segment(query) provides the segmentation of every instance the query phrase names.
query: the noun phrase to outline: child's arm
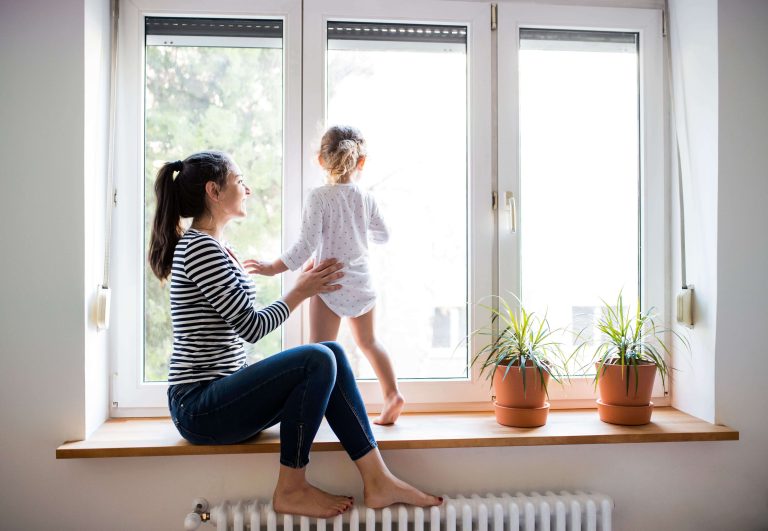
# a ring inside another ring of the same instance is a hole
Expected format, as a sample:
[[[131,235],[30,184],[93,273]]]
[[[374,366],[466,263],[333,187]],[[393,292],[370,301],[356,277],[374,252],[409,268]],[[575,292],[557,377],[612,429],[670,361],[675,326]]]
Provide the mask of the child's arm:
[[[370,238],[374,243],[383,244],[387,242],[389,238],[389,231],[379,210],[376,202],[373,196],[369,196],[370,204],[370,218],[368,230],[370,234]]]
[[[245,260],[243,264],[249,273],[270,276],[285,272],[289,269],[295,270],[308,260],[319,243],[322,227],[322,213],[319,202],[319,198],[312,192],[307,200],[306,206],[303,212],[301,232],[300,236],[296,243],[279,258],[271,262],[252,259]]]
[[[248,259],[243,262],[243,264],[247,272],[251,274],[255,274],[267,276],[272,276],[286,271],[289,269],[282,260],[277,259],[272,262],[263,261],[252,259]]]
[[[322,200],[317,190],[313,190],[307,198],[303,212],[301,230],[299,238],[288,250],[284,252],[278,261],[279,261],[290,270],[294,271],[301,267],[312,255],[316,249],[320,241],[322,234],[323,217]]]

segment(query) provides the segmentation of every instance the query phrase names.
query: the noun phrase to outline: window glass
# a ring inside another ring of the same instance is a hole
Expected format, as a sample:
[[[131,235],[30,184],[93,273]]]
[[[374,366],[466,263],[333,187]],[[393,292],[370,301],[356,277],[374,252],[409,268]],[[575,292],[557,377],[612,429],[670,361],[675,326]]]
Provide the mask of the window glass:
[[[390,230],[390,241],[382,246],[370,244],[371,267],[378,297],[374,315],[377,336],[388,350],[399,378],[465,378],[467,374],[467,349],[460,342],[467,332],[468,238],[467,125],[467,56],[466,27],[338,22],[328,21],[327,88],[327,125],[344,124],[359,127],[368,144],[368,156],[360,185],[374,194]],[[372,378],[375,374],[362,353],[357,349],[345,325],[340,334],[358,378]]]
[[[523,302],[530,309],[547,314],[551,326],[567,328],[592,342],[601,340],[593,325],[601,313],[602,300],[613,304],[621,290],[626,302],[639,303],[640,263],[639,254],[640,180],[638,34],[632,33],[521,29],[519,57],[520,101],[520,177],[521,273]],[[578,340],[568,333],[561,338],[568,348]],[[586,360],[575,360],[574,369],[584,365]]]
[[[276,256],[280,254],[282,220],[283,82],[282,23],[278,21],[211,19],[179,19],[147,18],[145,78],[145,117],[144,248],[146,253],[155,206],[154,181],[157,170],[164,162],[177,160],[202,149],[217,149],[229,153],[239,165],[252,192],[247,219],[234,221],[228,234],[230,243],[241,258],[251,256]],[[172,348],[172,338],[168,283],[162,286],[146,264],[144,275],[144,338],[143,379],[147,382],[165,381]],[[245,345],[251,362],[281,349],[281,331],[276,330],[255,345]],[[253,277],[258,289],[257,305],[265,305],[280,297],[280,277]]]

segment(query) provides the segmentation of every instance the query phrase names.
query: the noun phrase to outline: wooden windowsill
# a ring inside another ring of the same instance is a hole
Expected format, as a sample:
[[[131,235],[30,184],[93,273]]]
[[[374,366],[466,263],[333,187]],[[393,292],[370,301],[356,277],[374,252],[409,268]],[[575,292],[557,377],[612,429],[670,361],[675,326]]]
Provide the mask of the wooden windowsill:
[[[483,447],[670,442],[739,440],[739,432],[727,427],[714,425],[669,407],[654,409],[652,424],[633,427],[606,424],[599,420],[596,410],[588,409],[551,411],[546,425],[539,428],[526,429],[505,427],[497,424],[492,412],[444,413],[415,413],[402,415],[395,426],[384,427],[374,425],[373,430],[381,450],[398,449],[452,448]],[[279,453],[279,427],[272,427],[250,441],[233,445],[192,445],[181,438],[169,418],[116,418],[105,422],[88,440],[64,443],[56,449],[57,459],[82,458],[129,457],[260,453]],[[319,431],[313,445],[313,451],[341,451],[342,447],[325,421]]]

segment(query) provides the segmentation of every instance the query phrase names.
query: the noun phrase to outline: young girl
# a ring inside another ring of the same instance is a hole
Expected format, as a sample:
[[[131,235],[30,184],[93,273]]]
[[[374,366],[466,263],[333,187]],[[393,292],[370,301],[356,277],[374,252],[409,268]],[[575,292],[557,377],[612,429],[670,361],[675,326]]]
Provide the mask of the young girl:
[[[376,243],[385,243],[388,239],[388,232],[373,196],[361,190],[356,184],[366,160],[366,144],[360,132],[353,127],[333,126],[322,137],[318,161],[327,173],[327,184],[311,191],[305,204],[300,239],[278,259],[270,263],[255,261],[249,264],[257,273],[270,276],[290,269],[295,271],[315,253],[315,262],[333,257],[344,264],[344,276],[340,283],[344,288],[337,291],[318,294],[310,299],[310,342],[336,341],[342,316],[348,318],[354,340],[370,362],[379,380],[384,397],[384,407],[374,423],[385,425],[394,423],[402,411],[405,401],[399,390],[390,358],[382,345],[377,341],[374,331],[374,311],[376,296],[372,286],[368,264],[368,239]]]

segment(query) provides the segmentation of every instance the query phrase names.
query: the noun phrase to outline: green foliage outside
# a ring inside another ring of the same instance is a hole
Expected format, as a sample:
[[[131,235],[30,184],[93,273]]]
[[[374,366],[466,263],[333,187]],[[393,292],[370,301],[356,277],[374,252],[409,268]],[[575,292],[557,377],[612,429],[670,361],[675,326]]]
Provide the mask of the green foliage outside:
[[[145,237],[144,244],[145,254],[155,207],[154,182],[157,171],[164,162],[182,159],[196,151],[214,149],[228,152],[239,165],[252,192],[247,218],[231,224],[227,237],[241,259],[248,257],[276,257],[281,250],[283,101],[282,96],[282,49],[148,46],[146,50],[145,169]],[[168,283],[162,286],[145,263],[144,303],[144,380],[154,382],[167,380],[168,365],[172,349],[172,333]],[[246,345],[250,362],[261,359],[281,350],[280,330],[276,330],[255,345]],[[281,288],[279,277],[254,277],[258,291],[257,306],[267,305],[280,296]]]

